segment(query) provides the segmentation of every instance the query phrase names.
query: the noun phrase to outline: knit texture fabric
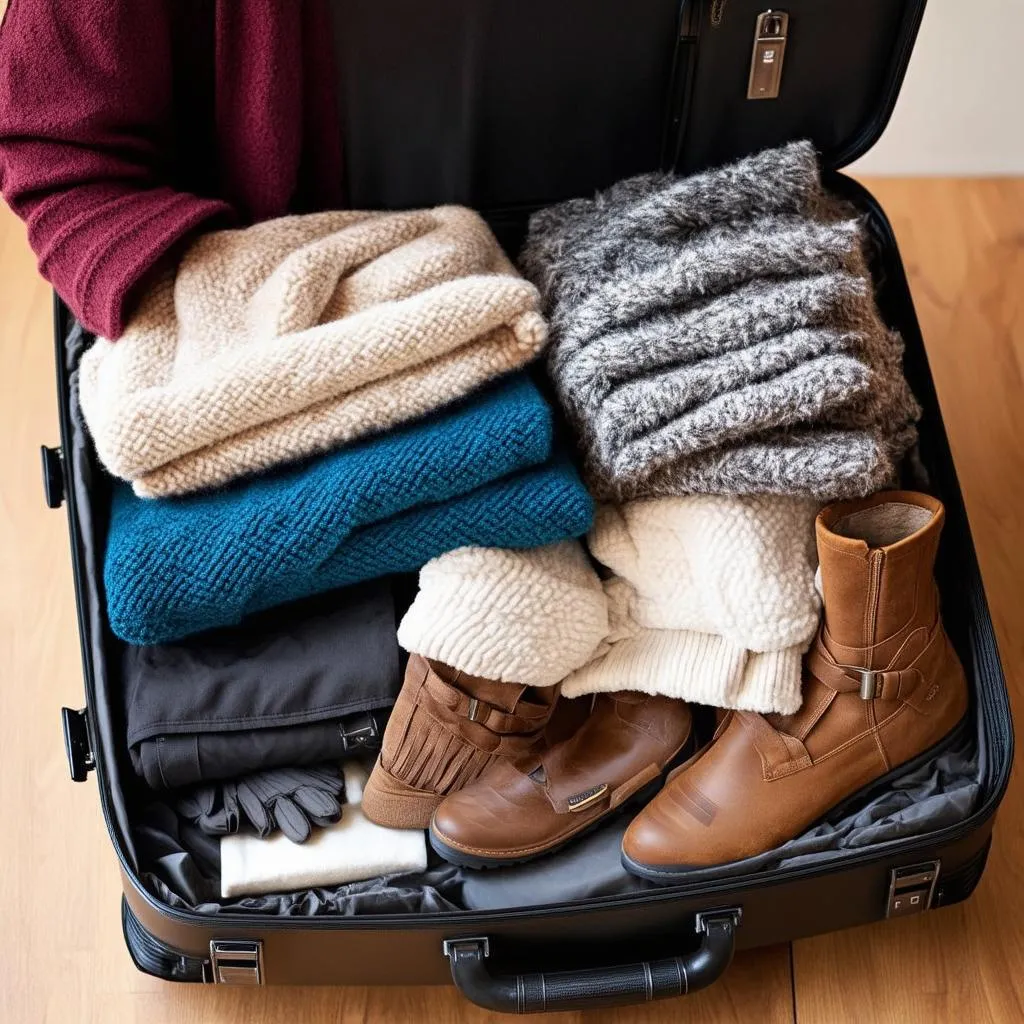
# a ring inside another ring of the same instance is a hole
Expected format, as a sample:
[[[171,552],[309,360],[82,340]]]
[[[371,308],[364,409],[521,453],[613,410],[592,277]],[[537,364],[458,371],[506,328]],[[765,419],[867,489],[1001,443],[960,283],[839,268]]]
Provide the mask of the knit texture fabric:
[[[608,632],[607,602],[599,580],[578,541],[566,541],[523,551],[474,547],[461,548],[432,560],[421,569],[417,596],[399,626],[399,644],[407,650],[444,663],[469,675],[533,686],[552,686],[588,661]]]
[[[857,218],[822,192],[815,154],[809,143],[794,143],[691,178],[649,175],[621,183],[592,200],[575,200],[535,214],[521,259],[525,273],[540,287],[551,320],[552,346],[549,365],[560,398],[581,439],[589,485],[599,497],[616,500],[698,492],[806,494],[822,500],[870,493],[894,477],[897,463],[914,440],[919,409],[902,376],[902,341],[880,321],[863,252],[862,228]]]
[[[391,213],[342,211],[281,218],[245,229],[207,233],[189,248],[175,274],[163,275],[148,292],[124,335],[116,344],[100,338],[81,361],[82,408],[101,460],[112,473],[132,482],[140,496],[167,496],[197,491],[349,442],[421,416],[534,359],[547,338],[536,289],[517,275],[483,220],[467,208],[443,207],[434,210]]]
[[[621,690],[638,690],[725,708],[792,714],[801,703],[801,657],[817,628],[820,603],[814,584],[815,556],[813,522],[818,503],[801,497],[695,496],[641,500],[621,506],[601,506],[588,540],[592,554],[615,574],[603,584],[609,603],[610,632],[592,660],[565,680],[562,691],[566,697]]]
[[[416,570],[441,553],[464,546],[528,548],[584,534],[591,524],[594,505],[569,462],[551,457],[552,414],[531,382],[521,376],[494,386],[482,395],[425,420],[348,447],[317,460],[212,492],[156,502],[138,499],[125,484],[115,489],[104,571],[110,626],[120,638],[139,645],[168,642],[212,627],[237,623],[245,614],[369,578]]]

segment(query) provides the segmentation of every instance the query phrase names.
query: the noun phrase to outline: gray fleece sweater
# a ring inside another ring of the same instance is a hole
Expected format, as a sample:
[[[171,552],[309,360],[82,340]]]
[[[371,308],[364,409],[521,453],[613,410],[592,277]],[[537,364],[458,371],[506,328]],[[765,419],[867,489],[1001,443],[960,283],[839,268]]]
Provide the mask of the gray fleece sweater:
[[[732,166],[683,179],[651,174],[620,183],[592,200],[574,200],[535,214],[520,264],[540,290],[552,325],[551,373],[564,406],[581,437],[589,482],[599,497],[616,500],[691,492],[802,493],[826,500],[869,493],[888,482],[915,435],[913,424],[920,412],[902,376],[902,342],[882,324],[875,307],[858,220],[822,192],[815,153],[807,142],[755,155]]]

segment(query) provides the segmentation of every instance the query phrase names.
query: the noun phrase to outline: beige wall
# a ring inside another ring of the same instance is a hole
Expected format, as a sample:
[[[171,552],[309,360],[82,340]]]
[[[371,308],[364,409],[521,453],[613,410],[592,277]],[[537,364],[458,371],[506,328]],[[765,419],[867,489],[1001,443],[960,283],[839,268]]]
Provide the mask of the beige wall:
[[[855,167],[859,173],[912,175],[927,174],[972,175],[1024,174],[1024,0],[930,0],[895,113],[882,139]]]

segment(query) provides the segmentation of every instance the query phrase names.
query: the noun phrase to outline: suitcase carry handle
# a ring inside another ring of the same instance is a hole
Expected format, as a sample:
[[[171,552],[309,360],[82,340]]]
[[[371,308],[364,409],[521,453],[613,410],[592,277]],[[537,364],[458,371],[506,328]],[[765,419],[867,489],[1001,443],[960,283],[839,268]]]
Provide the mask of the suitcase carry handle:
[[[460,992],[474,1004],[493,1011],[520,1014],[560,1010],[579,1010],[630,1004],[684,995],[707,987],[720,978],[731,963],[735,947],[735,932],[742,916],[739,908],[704,913],[696,915],[696,930],[702,936],[698,948],[688,955],[603,968],[510,975],[492,974],[485,962],[490,954],[488,938],[484,937],[446,940],[443,945],[444,954],[449,958],[453,980]]]

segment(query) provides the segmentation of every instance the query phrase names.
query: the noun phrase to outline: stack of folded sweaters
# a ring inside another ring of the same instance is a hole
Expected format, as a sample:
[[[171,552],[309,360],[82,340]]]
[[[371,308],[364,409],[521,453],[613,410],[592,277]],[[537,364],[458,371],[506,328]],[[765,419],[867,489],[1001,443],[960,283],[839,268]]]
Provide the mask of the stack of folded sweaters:
[[[479,215],[459,207],[397,213],[336,212],[290,217],[204,236],[148,288],[125,334],[115,342],[99,338],[81,361],[74,386],[99,458],[116,478],[103,575],[111,630],[128,644],[122,661],[129,748],[135,769],[153,790],[173,791],[179,812],[211,834],[232,834],[246,821],[262,837],[279,828],[297,842],[338,819],[345,795],[341,759],[379,748],[385,711],[395,701],[400,675],[391,574],[416,570],[433,557],[467,544],[519,549],[582,535],[592,523],[593,503],[568,459],[555,451],[552,412],[523,370],[541,351],[548,337],[536,289],[518,275]]]
[[[591,519],[590,500],[569,464],[553,456],[551,411],[523,375],[488,383],[523,367],[539,353],[547,337],[536,290],[517,275],[479,215],[452,207],[405,213],[334,212],[275,220],[243,230],[212,233],[195,242],[175,272],[154,283],[124,336],[115,343],[100,339],[81,361],[81,403],[100,458],[111,472],[129,482],[115,493],[105,571],[110,622],[115,633],[131,643],[160,643],[241,620],[246,614],[338,586],[417,568],[436,554],[468,543],[526,547],[584,533]]]
[[[885,485],[914,439],[918,408],[901,373],[902,342],[879,319],[863,251],[862,227],[856,215],[823,192],[815,151],[809,143],[793,143],[687,179],[653,174],[622,182],[592,200],[572,200],[534,215],[520,265],[542,292],[553,332],[549,368],[561,400],[580,433],[586,456],[588,484],[598,497],[615,500],[688,493],[805,494],[824,501],[863,496]]]

